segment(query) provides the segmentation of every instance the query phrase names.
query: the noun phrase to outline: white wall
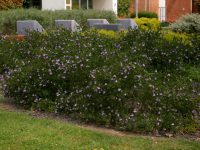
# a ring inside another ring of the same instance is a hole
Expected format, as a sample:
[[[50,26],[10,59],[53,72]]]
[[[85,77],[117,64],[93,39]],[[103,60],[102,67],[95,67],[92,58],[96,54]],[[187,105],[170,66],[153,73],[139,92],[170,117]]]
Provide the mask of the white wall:
[[[117,0],[93,0],[93,9],[102,10],[111,10],[114,11],[117,15]]]
[[[118,12],[118,0],[113,0],[113,10],[115,13],[116,15]]]
[[[111,10],[115,12],[116,15],[117,13],[117,1],[119,0],[93,0],[93,9],[102,10]],[[66,0],[42,0],[42,10],[65,10],[66,8]]]
[[[42,10],[65,10],[66,8],[66,0],[42,0]]]
[[[166,0],[159,0],[159,7],[166,7]]]

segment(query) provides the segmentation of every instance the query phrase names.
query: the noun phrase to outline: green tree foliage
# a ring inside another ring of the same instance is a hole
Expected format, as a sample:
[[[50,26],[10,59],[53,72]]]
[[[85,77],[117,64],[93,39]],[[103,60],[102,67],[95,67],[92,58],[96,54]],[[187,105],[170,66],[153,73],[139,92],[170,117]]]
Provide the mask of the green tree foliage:
[[[129,15],[129,11],[130,5],[130,3],[131,5],[130,0],[118,0],[118,15],[121,16],[128,16]]]

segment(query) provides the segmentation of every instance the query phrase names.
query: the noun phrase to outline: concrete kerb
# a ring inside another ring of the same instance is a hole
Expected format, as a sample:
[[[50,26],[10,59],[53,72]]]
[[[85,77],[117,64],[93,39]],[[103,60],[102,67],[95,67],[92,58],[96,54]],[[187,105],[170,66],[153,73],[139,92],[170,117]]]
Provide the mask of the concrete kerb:
[[[30,32],[34,31],[39,32],[45,32],[44,28],[35,20],[19,20],[21,21],[17,21],[17,34],[19,35],[23,35],[27,36],[29,33]]]
[[[125,30],[132,29],[138,29],[138,25],[136,23],[133,19],[119,19],[118,18],[117,23],[122,25]]]
[[[89,27],[92,27],[96,24],[109,24],[109,22],[105,19],[88,19],[87,22]]]
[[[123,30],[123,26],[120,24],[95,24],[93,27],[96,29],[110,30],[113,31],[119,31]]]
[[[134,29],[138,29],[138,26],[133,19],[119,19],[117,20],[117,24],[109,24],[109,22],[105,19],[88,19],[87,22],[88,22],[88,26],[91,28],[108,30],[117,31],[124,30],[122,29],[128,30],[129,28]],[[45,32],[44,28],[35,20],[19,20],[21,21],[17,21],[17,34],[19,35],[23,35],[27,36],[29,33],[30,32],[34,31],[39,32]],[[73,32],[81,30],[79,24],[74,20],[55,20],[55,26],[60,28],[60,27],[64,28]]]
[[[55,20],[55,26],[59,28],[63,28],[69,30],[73,32],[80,31],[81,29],[79,24],[74,20]]]

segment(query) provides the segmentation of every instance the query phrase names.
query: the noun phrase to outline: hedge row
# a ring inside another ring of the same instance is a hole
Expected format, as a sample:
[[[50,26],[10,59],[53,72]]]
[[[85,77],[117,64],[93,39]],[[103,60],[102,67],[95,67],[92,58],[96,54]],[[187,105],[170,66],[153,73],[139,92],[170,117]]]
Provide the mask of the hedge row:
[[[140,11],[142,12],[138,12],[138,18],[154,18],[158,19],[158,15],[154,12]],[[131,18],[135,18],[136,16],[135,12],[134,14],[133,12],[131,15]]]
[[[170,132],[196,132],[199,128],[200,97],[199,94],[200,90],[199,86],[200,82],[199,68],[200,62],[200,40],[196,37],[192,37],[190,43],[185,43],[181,40],[176,38],[170,41],[166,40],[160,32],[150,31],[130,31],[126,34],[122,33],[118,33],[118,38],[101,34],[94,30],[80,33],[71,33],[67,31],[56,31],[40,34],[34,33],[23,42],[1,39],[0,54],[1,67],[5,77],[4,90],[6,96],[14,98],[15,102],[25,107],[69,115],[74,118],[82,119],[87,122],[91,122],[110,126],[122,130],[126,130],[138,132],[153,132],[157,131],[161,133]]]
[[[87,19],[102,19],[100,18],[106,19],[111,23],[117,22],[116,21],[116,16],[113,11],[108,11],[88,10],[71,10],[51,11],[43,11],[35,9],[15,9],[17,10],[1,11],[0,20],[0,33],[9,34],[15,34],[16,32],[16,21],[19,20],[36,20],[47,30],[52,30],[54,27],[54,21],[57,20],[61,19],[76,20],[84,30],[85,29],[87,28]]]

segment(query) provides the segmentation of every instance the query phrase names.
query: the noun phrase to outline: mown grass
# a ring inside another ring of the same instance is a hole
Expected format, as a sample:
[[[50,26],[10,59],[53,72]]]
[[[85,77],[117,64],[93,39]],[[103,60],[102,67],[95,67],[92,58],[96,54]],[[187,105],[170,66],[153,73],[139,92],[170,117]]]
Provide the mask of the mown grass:
[[[0,110],[0,150],[38,150],[92,150],[96,149],[113,150],[200,150],[200,143],[184,139],[178,139],[156,138],[140,136],[131,136],[129,135],[121,137],[84,129],[76,125],[53,119],[35,118],[23,112],[10,111],[8,108],[2,107],[3,105],[1,101]],[[0,98],[2,101],[2,95]]]

